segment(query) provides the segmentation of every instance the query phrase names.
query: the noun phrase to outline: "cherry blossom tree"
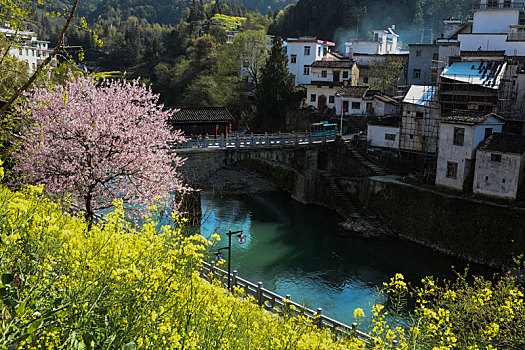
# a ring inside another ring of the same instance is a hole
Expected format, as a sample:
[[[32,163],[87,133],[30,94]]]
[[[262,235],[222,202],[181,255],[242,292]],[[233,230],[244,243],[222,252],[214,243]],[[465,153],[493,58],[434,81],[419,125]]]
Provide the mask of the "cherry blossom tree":
[[[42,184],[49,193],[59,196],[70,194],[84,207],[86,220],[90,226],[97,211],[110,207],[114,198],[121,198],[133,208],[146,208],[154,199],[171,203],[171,208],[177,210],[177,203],[172,200],[174,192],[183,192],[188,189],[176,175],[176,168],[182,165],[183,160],[174,154],[169,154],[166,147],[169,142],[181,142],[183,138],[180,132],[171,132],[165,121],[173,112],[157,104],[159,96],[152,93],[150,89],[136,80],[130,82],[123,80],[97,82],[88,77],[73,77],[63,85],[48,83],[34,89],[28,97],[28,103],[17,111],[32,119],[32,125],[29,129],[21,149],[17,154],[18,167],[28,178],[31,183]]]

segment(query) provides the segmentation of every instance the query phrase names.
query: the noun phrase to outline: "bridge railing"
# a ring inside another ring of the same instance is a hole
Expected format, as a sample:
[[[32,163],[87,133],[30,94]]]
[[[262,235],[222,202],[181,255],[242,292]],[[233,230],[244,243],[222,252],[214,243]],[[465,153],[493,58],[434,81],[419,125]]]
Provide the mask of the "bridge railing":
[[[232,136],[227,138],[222,135],[216,138],[212,137],[197,138],[189,139],[185,142],[170,145],[170,149],[219,148],[244,148],[267,147],[275,146],[298,145],[305,145],[309,144],[330,142],[335,140],[335,135],[313,135],[308,133],[302,134],[287,134],[281,133],[279,134],[253,134],[245,136]]]
[[[271,291],[264,288],[262,281],[255,284],[238,276],[236,270],[230,275],[231,281],[231,286],[239,288],[243,291],[245,295],[253,297],[255,302],[266,310],[271,312],[296,316],[302,315],[309,318],[320,328],[328,328],[337,336],[356,337],[361,340],[370,345],[377,341],[375,338],[357,329],[357,324],[347,325],[322,314],[322,308],[318,308],[314,311],[290,300],[290,295],[283,297]],[[202,262],[201,277],[209,281],[215,280],[219,281],[226,289],[228,284],[228,272],[212,265],[206,262]],[[394,342],[391,347],[395,347],[396,343]]]

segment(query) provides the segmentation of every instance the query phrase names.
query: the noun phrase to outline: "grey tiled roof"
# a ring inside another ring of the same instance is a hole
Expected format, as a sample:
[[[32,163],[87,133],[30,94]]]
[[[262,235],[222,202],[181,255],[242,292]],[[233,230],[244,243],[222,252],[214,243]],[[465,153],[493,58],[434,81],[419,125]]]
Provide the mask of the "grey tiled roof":
[[[338,90],[337,93],[338,94],[343,97],[362,98],[364,97],[366,93],[369,89],[369,87],[363,86],[349,86],[347,85]]]
[[[182,107],[178,112],[174,113],[174,115],[168,119],[168,124],[202,124],[223,123],[227,123],[232,122],[235,120],[227,108],[223,107]]]
[[[352,68],[355,63],[353,60],[335,60],[333,61],[316,61],[311,64],[312,69],[313,68],[345,68],[349,69]]]
[[[525,153],[525,136],[519,135],[509,134],[495,133],[490,136],[484,141],[479,146],[478,150],[517,154],[521,154]]]
[[[399,127],[401,124],[401,120],[398,118],[392,117],[390,118],[384,118],[380,120],[378,119],[374,119],[369,121],[368,125],[385,126],[395,127]]]
[[[461,56],[468,57],[477,57],[487,56],[489,57],[498,56],[504,57],[506,52],[504,51],[506,50],[495,50],[491,51],[483,50],[462,50],[461,52]]]
[[[446,114],[440,118],[442,122],[450,123],[455,124],[460,124],[475,125],[481,123],[490,117],[493,116],[504,121],[501,117],[494,113],[488,113],[472,111],[453,111]]]

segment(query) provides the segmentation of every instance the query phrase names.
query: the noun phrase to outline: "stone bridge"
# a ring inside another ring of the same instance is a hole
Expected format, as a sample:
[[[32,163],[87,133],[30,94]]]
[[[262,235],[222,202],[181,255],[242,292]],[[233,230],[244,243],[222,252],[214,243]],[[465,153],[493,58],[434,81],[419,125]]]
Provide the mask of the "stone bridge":
[[[313,203],[315,195],[315,185],[319,161],[320,151],[326,143],[319,142],[292,144],[268,144],[264,143],[251,147],[208,147],[182,148],[174,150],[179,156],[186,159],[184,165],[179,169],[188,183],[197,188],[202,180],[209,176],[213,176],[213,173],[222,168],[241,164],[270,178],[286,191],[290,192],[293,198],[304,203]]]
[[[311,133],[287,134],[282,133],[274,134],[266,134],[234,135],[226,138],[222,135],[214,138],[206,137],[192,138],[183,143],[173,145],[170,149],[176,151],[194,149],[217,149],[234,148],[251,149],[263,147],[301,146],[308,145],[331,142],[335,141],[335,135],[312,135]]]

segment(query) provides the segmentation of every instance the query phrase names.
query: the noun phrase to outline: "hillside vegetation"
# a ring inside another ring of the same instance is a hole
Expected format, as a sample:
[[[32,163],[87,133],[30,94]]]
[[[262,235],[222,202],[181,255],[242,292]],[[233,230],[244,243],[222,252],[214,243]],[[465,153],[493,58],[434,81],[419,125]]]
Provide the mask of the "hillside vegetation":
[[[366,36],[366,31],[373,29],[384,29],[392,25],[396,25],[396,31],[405,43],[418,42],[422,37],[428,41],[432,35],[435,40],[442,31],[442,20],[451,17],[459,18],[468,16],[472,4],[478,2],[477,0],[403,0],[396,1],[376,0],[334,0],[330,1],[316,0],[300,0],[296,5],[288,7],[284,13],[279,14],[274,24],[270,27],[269,32],[283,37],[290,36],[310,35],[320,37],[326,40],[345,40],[352,36]]]

